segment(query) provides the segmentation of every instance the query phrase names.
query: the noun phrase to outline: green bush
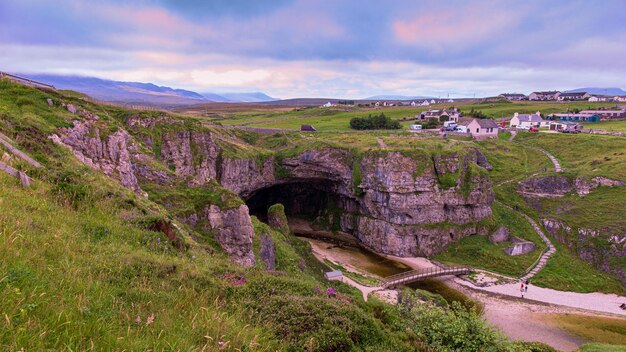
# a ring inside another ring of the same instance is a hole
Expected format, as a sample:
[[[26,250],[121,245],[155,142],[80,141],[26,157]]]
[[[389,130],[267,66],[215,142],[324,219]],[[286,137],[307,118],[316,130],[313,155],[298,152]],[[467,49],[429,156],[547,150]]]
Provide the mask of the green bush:
[[[388,129],[401,129],[402,127],[399,121],[389,118],[382,113],[379,115],[371,115],[371,114],[366,117],[355,117],[350,120],[350,126],[352,129],[361,130]]]

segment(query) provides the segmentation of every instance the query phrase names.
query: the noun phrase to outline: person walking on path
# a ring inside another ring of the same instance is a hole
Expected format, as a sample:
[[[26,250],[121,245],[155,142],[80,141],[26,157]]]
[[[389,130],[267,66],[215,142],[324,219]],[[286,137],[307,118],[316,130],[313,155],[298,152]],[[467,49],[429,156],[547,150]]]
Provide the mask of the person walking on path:
[[[521,298],[524,298],[525,287],[524,282],[521,282],[520,290],[521,294]]]
[[[528,278],[525,282],[525,292],[529,291],[528,290],[528,286],[530,282]]]

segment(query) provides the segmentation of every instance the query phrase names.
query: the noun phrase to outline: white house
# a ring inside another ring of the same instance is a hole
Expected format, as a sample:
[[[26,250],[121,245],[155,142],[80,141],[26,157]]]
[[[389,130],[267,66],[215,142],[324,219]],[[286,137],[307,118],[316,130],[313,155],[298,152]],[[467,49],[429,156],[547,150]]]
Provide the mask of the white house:
[[[515,128],[519,126],[524,128],[537,127],[549,127],[549,123],[542,118],[540,112],[538,111],[534,114],[520,114],[516,112],[510,121],[510,127]]]
[[[436,102],[433,98],[430,102],[430,104],[436,104]]]
[[[417,103],[414,101],[413,101],[409,104],[413,107],[417,106]]]
[[[549,129],[555,131],[569,131],[567,132],[575,131],[579,131],[582,129],[582,125],[578,122],[574,121],[551,121],[549,125]]]
[[[558,100],[561,93],[557,91],[543,91],[541,92],[532,92],[528,97],[529,100],[538,100],[542,101],[547,100]]]
[[[467,131],[473,138],[478,139],[497,138],[499,128],[497,124],[494,120],[490,119],[473,119],[467,126]]]
[[[431,104],[426,100],[425,100],[419,105],[423,106],[427,106]]]
[[[331,107],[334,105],[330,102],[328,102],[324,104],[320,107]]]
[[[626,102],[626,97],[619,96],[615,96],[613,99],[613,101],[618,102]]]
[[[447,101],[448,103],[452,103],[455,101],[452,99],[448,99]]]
[[[562,93],[558,96],[558,100],[563,101],[568,100],[572,101],[573,100],[586,100],[590,98],[591,96],[589,93],[585,92],[571,92],[569,93]]]

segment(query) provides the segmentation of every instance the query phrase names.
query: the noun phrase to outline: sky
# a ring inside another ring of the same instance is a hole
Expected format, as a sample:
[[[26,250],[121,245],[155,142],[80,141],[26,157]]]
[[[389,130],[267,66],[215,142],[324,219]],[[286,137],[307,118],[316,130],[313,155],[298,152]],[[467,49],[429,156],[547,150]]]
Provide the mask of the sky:
[[[116,80],[146,82],[203,92],[239,92],[262,91],[274,97],[323,97],[362,98],[377,94],[422,95],[440,97],[490,96],[506,92],[529,93],[536,90],[561,90],[585,87],[626,87],[626,0],[525,0],[449,0],[445,1],[397,0],[248,0],[0,0],[0,70],[11,72],[73,74]]]

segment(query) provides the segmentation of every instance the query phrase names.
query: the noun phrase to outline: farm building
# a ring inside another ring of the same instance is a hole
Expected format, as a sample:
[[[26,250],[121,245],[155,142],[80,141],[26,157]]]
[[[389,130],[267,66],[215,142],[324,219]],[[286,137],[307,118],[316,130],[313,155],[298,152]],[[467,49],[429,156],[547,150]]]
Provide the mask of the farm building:
[[[600,115],[601,120],[602,119],[609,119],[622,118],[626,118],[626,112],[625,108],[620,110],[586,110],[580,111],[580,114],[586,114],[591,115],[596,114]]]
[[[313,126],[309,125],[301,125],[300,131],[305,132],[317,132],[317,131]]]
[[[548,117],[551,120],[571,121],[590,122],[596,122],[600,121],[600,114],[591,114],[573,113],[558,114],[553,114]]]

